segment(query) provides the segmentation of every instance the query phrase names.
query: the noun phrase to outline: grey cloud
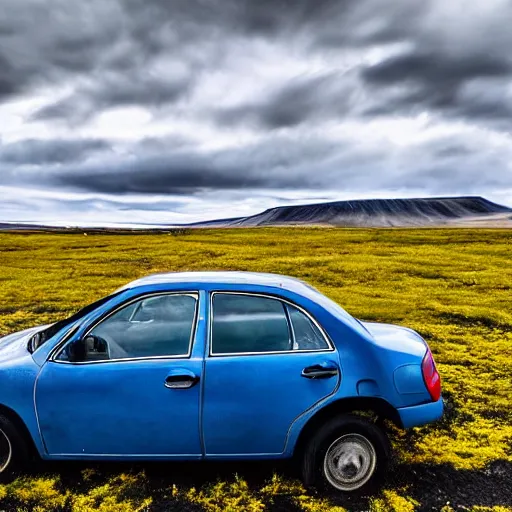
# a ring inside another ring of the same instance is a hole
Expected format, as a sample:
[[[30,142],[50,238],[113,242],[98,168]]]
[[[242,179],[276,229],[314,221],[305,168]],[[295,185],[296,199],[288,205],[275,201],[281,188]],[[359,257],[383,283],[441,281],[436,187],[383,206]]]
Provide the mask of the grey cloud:
[[[137,193],[144,194],[164,194],[193,195],[204,189],[239,189],[245,187],[255,187],[263,185],[257,177],[245,176],[241,173],[237,175],[217,171],[208,167],[193,166],[192,162],[187,162],[187,167],[180,166],[180,162],[157,161],[142,162],[141,169],[126,168],[121,175],[110,172],[104,174],[88,171],[59,176],[58,180],[61,184],[95,192],[115,194]]]
[[[446,145],[436,148],[432,148],[432,154],[437,157],[442,158],[455,158],[468,155],[474,153],[475,149],[460,143],[446,143]]]
[[[282,31],[296,30],[306,26],[312,26],[326,22],[334,16],[338,18],[358,3],[354,0],[343,2],[336,0],[261,0],[257,2],[250,0],[221,0],[205,2],[200,0],[177,0],[170,2],[163,0],[152,0],[142,3],[135,0],[129,0],[127,4],[130,12],[143,22],[137,28],[148,28],[157,21],[164,19],[171,20],[178,26],[190,33],[194,32],[194,28],[198,27],[202,30],[217,32],[219,28],[246,35],[258,35],[264,37],[276,36]],[[154,41],[157,48],[158,44],[149,32],[144,32],[142,36]]]
[[[97,194],[167,194],[183,196],[197,195],[209,191],[245,191],[248,195],[252,189],[283,190],[366,190],[370,181],[376,189],[402,188],[435,190],[441,194],[443,187],[449,191],[512,186],[512,170],[504,171],[512,151],[502,154],[493,153],[492,148],[476,145],[477,140],[466,140],[462,137],[435,140],[411,145],[398,153],[383,147],[356,147],[350,140],[327,142],[318,137],[299,141],[290,136],[281,135],[267,138],[251,145],[238,148],[201,153],[190,144],[172,146],[169,141],[160,143],[157,139],[149,139],[146,144],[141,142],[138,150],[131,157],[121,156],[105,158],[99,162],[70,162],[65,166],[48,166],[44,181],[47,186],[86,191]],[[10,183],[21,176],[27,185],[40,183],[40,175],[29,170],[14,175],[2,172],[3,183]],[[482,173],[483,166],[503,171]],[[168,147],[164,153],[160,150],[166,143]]]
[[[0,54],[0,98],[12,95],[17,89],[18,83],[18,78],[15,74],[13,67],[7,58]]]
[[[360,71],[361,80],[373,99],[367,103],[363,110],[365,116],[411,115],[421,111],[433,111],[447,119],[457,118],[464,120],[504,125],[511,106],[510,98],[503,94],[503,88],[512,79],[512,58],[508,49],[512,44],[512,32],[506,28],[503,19],[512,15],[512,4],[505,1],[501,2],[501,9],[492,8],[493,3],[467,6],[469,11],[456,17],[456,4],[462,11],[463,3],[454,3],[452,7],[443,7],[441,2],[423,2],[422,15],[402,20],[402,28],[395,26],[392,30],[398,40],[406,42],[410,48],[378,62],[361,66]],[[492,83],[493,94],[483,88],[475,91],[474,83]]]
[[[134,69],[127,73],[106,72],[104,76],[93,85],[78,86],[72,94],[52,104],[42,107],[33,113],[32,119],[41,121],[62,119],[74,123],[84,123],[92,116],[108,108],[127,105],[156,107],[173,102],[185,94],[192,85],[194,79],[190,76],[183,76],[163,78],[142,75]]]
[[[507,76],[511,71],[512,63],[505,59],[497,59],[487,56],[480,57],[473,55],[469,58],[453,57],[432,53],[424,53],[420,50],[388,59],[376,65],[364,69],[362,73],[363,78],[372,84],[388,84],[401,83],[409,81],[440,86],[445,86],[453,84],[458,84],[474,77]]]
[[[340,117],[347,114],[351,108],[351,101],[356,92],[350,88],[350,82],[339,73],[331,73],[318,76],[300,76],[273,93],[267,98],[262,99],[257,102],[219,110],[215,114],[216,120],[222,124],[230,125],[243,124],[253,124],[264,129],[273,129],[287,127],[291,127],[320,118]]]
[[[94,153],[107,150],[110,147],[107,141],[91,139],[61,140],[43,140],[29,139],[9,144],[0,144],[0,163],[11,165],[28,165],[61,164],[73,162],[79,162]]]
[[[92,197],[80,203],[68,202],[66,208],[76,212],[85,211],[88,205],[93,211],[138,211],[148,208],[156,213],[166,211],[166,205],[160,202],[146,208],[152,195],[178,197],[185,201],[194,196],[196,201],[209,196],[220,202],[229,201],[229,197],[252,197],[254,189],[265,197],[274,196],[276,190],[323,192],[328,190],[368,194],[370,181],[374,190],[428,190],[429,194],[440,195],[465,193],[480,194],[512,187],[512,171],[505,166],[512,153],[496,154],[488,147],[477,147],[477,140],[465,140],[462,136],[451,140],[440,139],[412,145],[397,153],[382,147],[373,149],[363,146],[356,148],[347,141],[343,145],[327,143],[319,139],[298,142],[286,137],[270,137],[263,142],[235,150],[216,151],[201,155],[192,148],[185,147],[164,155],[141,149],[135,158],[106,159],[96,163],[86,162],[55,166],[46,166],[44,174],[31,167],[10,171],[0,163],[0,185],[12,186],[22,182],[26,188],[83,192]],[[96,195],[117,197],[116,201],[106,202],[102,199],[94,199]],[[143,206],[129,198],[135,196],[148,199]],[[175,211],[181,208],[171,202],[168,207]],[[150,146],[154,149],[158,147],[153,140]]]
[[[23,121],[39,121],[24,141],[0,145],[0,184],[45,184],[46,188],[82,190],[94,194],[156,194],[198,195],[203,191],[245,191],[249,195],[252,189],[329,190],[360,191],[370,188],[422,188],[427,192],[481,192],[492,187],[512,187],[509,148],[483,141],[468,130],[430,142],[386,145],[386,138],[371,137],[371,120],[406,118],[428,111],[439,127],[456,121],[482,135],[489,128],[500,142],[512,129],[512,56],[512,32],[507,21],[512,14],[512,4],[502,1],[486,9],[487,2],[475,2],[459,13],[462,3],[431,0],[420,2],[381,2],[377,0],[145,0],[91,0],[87,2],[55,0],[51,7],[39,0],[3,0],[0,7],[0,108],[12,100],[52,97]],[[108,140],[62,140],[62,121],[86,132],[95,115],[117,106],[139,106],[149,111],[162,128],[183,120],[194,140],[178,137],[117,141],[115,151]],[[211,102],[208,87],[218,78],[233,77],[224,94],[226,102]],[[368,122],[357,138],[347,136],[343,127]],[[204,149],[230,143],[239,143],[229,149]],[[38,130],[44,130],[46,141],[33,139]],[[249,74],[256,83],[243,83]],[[282,56],[290,56],[280,70]],[[17,141],[25,125],[14,134]],[[218,130],[220,142],[212,139]]]
[[[0,60],[4,74],[10,76],[11,86],[7,93],[11,95],[26,92],[39,85],[58,83],[77,72],[85,72],[94,70],[99,53],[117,36],[113,22],[114,16],[104,7],[113,3],[94,3],[94,8],[88,10],[87,5],[56,0],[51,7],[37,0],[28,0],[23,2],[9,1],[2,2],[0,14]],[[96,30],[95,14],[102,16],[99,26],[100,30]]]
[[[37,0],[28,0],[22,3],[7,0],[3,4],[8,15],[0,17],[0,93],[6,96],[24,93],[44,85],[73,85],[73,93],[34,114],[34,118],[41,119],[80,114],[89,114],[95,110],[126,104],[157,105],[173,101],[192,84],[191,69],[181,69],[184,61],[172,56],[173,50],[178,57],[182,49],[180,36],[173,41],[166,41],[164,36],[161,52],[151,47],[149,39],[143,37],[137,27],[142,20],[131,18],[123,3],[114,0],[92,1],[85,4],[57,0],[50,10]],[[148,33],[161,35],[164,31],[169,32],[168,19],[159,19],[152,27],[148,27]],[[148,69],[153,61],[159,57],[167,61],[156,70]],[[180,68],[173,74],[173,68]]]
[[[99,112],[114,106],[139,105],[159,110],[177,103],[194,91],[201,95],[201,73],[226,65],[226,50],[260,38],[284,47],[289,45],[304,56],[326,54],[328,63],[335,67],[343,60],[345,51],[364,51],[368,47],[399,42],[410,44],[410,50],[371,65],[361,62],[354,71],[327,82],[324,78],[303,79],[283,84],[275,90],[264,89],[252,102],[216,111],[213,118],[223,125],[246,123],[261,130],[299,125],[304,122],[364,113],[368,115],[390,115],[391,107],[406,114],[418,108],[439,110],[453,108],[452,115],[471,116],[471,102],[457,96],[467,81],[481,77],[508,78],[512,72],[509,52],[512,36],[497,26],[503,14],[482,19],[481,41],[472,43],[467,34],[476,29],[463,18],[453,27],[454,17],[444,19],[440,1],[379,3],[375,0],[348,1],[324,0],[229,0],[204,2],[197,0],[152,0],[144,1],[93,0],[86,5],[58,0],[51,11],[35,0],[20,2],[6,0],[11,12],[3,23],[0,15],[0,70],[0,94],[11,95],[39,84],[65,84],[72,86],[73,91],[34,112],[32,119],[44,121],[61,120],[80,125]],[[403,86],[402,94],[397,95],[386,90],[398,84]],[[486,115],[501,111],[498,105]],[[484,108],[481,104],[475,111],[476,116]]]
[[[335,150],[335,145],[313,139],[299,145],[292,139],[280,137],[237,149],[212,152],[202,156],[192,148],[169,150],[164,154],[152,154],[141,147],[138,157],[133,160],[122,160],[109,164],[103,164],[100,170],[96,165],[71,168],[65,171],[51,174],[54,180],[61,185],[102,193],[175,194],[185,195],[198,193],[203,190],[248,190],[252,188],[284,188],[297,189],[305,186],[315,188],[322,185],[322,180],[308,172],[313,161],[317,164]],[[155,147],[154,139],[151,143]]]

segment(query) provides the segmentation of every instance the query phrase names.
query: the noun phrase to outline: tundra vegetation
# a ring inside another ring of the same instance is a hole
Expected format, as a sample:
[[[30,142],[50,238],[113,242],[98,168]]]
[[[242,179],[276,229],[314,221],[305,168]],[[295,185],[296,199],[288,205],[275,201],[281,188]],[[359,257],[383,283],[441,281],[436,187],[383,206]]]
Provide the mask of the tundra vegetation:
[[[152,272],[231,269],[283,273],[305,279],[361,319],[402,324],[416,329],[429,341],[442,376],[447,408],[443,421],[406,432],[391,432],[397,456],[385,487],[377,496],[352,499],[306,491],[297,479],[292,466],[268,463],[220,464],[120,464],[34,463],[28,472],[11,484],[0,486],[0,510],[92,511],[199,510],[212,511],[301,511],[312,512],[353,510],[390,511],[441,510],[445,512],[460,510],[506,512],[512,509],[512,231],[451,229],[341,229],[312,227],[217,230],[184,230],[162,234],[64,234],[0,233],[0,335],[62,318],[129,281]]]

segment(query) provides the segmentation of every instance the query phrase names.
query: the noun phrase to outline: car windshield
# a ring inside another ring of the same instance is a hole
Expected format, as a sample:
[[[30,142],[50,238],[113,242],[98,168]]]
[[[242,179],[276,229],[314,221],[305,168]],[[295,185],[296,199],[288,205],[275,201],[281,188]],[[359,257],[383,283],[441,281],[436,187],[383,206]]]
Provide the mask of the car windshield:
[[[34,334],[31,338],[28,345],[28,350],[32,353],[61,330],[69,326],[82,318],[95,309],[106,303],[108,301],[122,292],[118,291],[108,296],[104,297],[93,303],[83,308],[68,318],[61,320],[51,325],[45,329]]]

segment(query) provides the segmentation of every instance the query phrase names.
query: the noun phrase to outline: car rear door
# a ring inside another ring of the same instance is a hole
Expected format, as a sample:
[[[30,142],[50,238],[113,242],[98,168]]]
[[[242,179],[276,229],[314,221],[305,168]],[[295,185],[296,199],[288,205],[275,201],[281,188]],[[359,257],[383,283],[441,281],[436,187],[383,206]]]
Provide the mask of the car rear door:
[[[322,329],[308,313],[295,305],[275,297],[258,294],[227,292],[213,292],[210,301],[210,321],[209,352],[205,360],[203,416],[203,432],[206,456],[210,458],[276,456],[284,452],[288,431],[294,420],[310,408],[336,391],[341,379],[337,353]]]

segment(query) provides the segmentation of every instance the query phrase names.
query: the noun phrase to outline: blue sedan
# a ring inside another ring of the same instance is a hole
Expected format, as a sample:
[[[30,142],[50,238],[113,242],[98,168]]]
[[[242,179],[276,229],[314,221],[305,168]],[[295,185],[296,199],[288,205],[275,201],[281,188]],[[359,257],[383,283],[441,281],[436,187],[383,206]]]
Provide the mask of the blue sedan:
[[[369,491],[384,477],[391,448],[381,420],[389,420],[404,429],[437,420],[443,413],[439,375],[427,343],[413,330],[391,325],[361,322],[303,281],[279,275],[237,272],[162,273],[139,279],[60,322],[23,331],[0,339],[0,479],[10,478],[34,455],[47,460],[176,460],[295,459],[301,468],[305,484],[324,484],[344,493]]]

